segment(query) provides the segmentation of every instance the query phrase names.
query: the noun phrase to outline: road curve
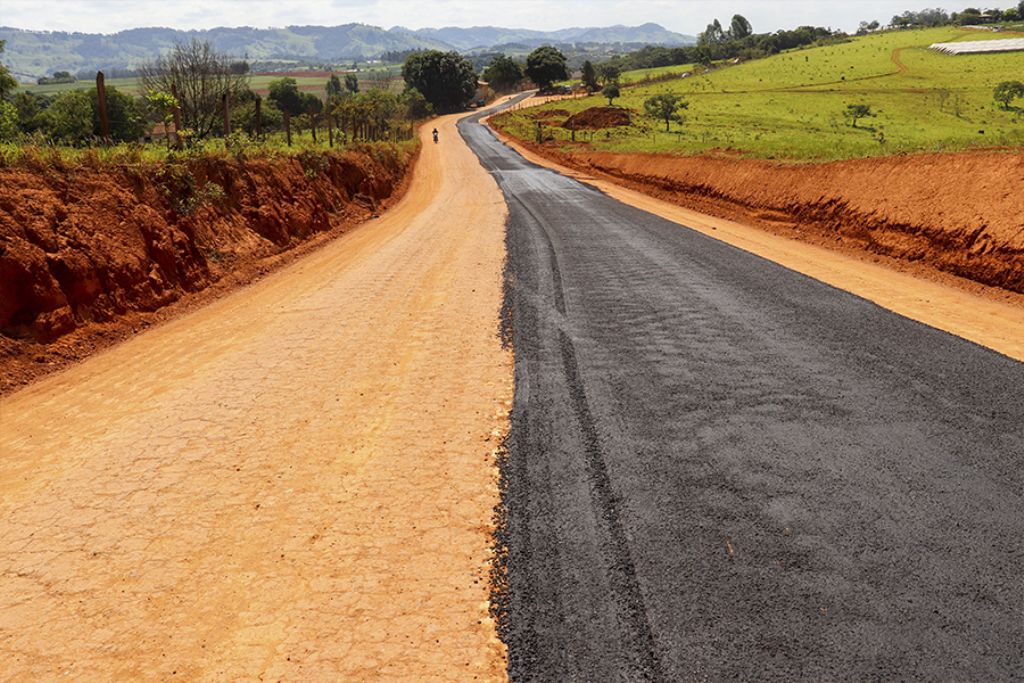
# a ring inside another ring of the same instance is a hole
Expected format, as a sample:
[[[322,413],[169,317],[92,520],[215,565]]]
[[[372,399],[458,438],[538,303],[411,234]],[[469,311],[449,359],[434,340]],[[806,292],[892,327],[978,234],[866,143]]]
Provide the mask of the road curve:
[[[516,680],[1009,680],[1024,675],[1024,364],[885,310],[874,304],[607,197],[586,185],[528,163],[470,118],[459,130],[504,191],[510,213],[507,237],[506,322],[515,355],[515,396],[503,475],[505,578],[500,629],[509,650],[509,672]]]
[[[270,680],[503,680],[505,654],[488,615],[488,577],[493,508],[499,498],[493,456],[505,430],[511,397],[512,360],[498,338],[506,212],[501,193],[457,135],[452,116],[439,121],[443,145],[425,142],[408,194],[393,210],[255,284],[0,400],[0,680]]]

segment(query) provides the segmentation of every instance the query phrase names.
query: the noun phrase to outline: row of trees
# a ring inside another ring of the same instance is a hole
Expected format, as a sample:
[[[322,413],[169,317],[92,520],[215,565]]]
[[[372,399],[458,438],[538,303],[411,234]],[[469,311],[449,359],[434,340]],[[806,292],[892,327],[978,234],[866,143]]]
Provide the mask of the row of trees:
[[[996,23],[1006,21],[1019,21],[1024,20],[1024,0],[1020,1],[1017,5],[1006,9],[993,8],[985,9],[969,7],[959,12],[950,13],[938,8],[928,8],[917,11],[906,11],[901,14],[893,16],[888,25],[893,28],[929,27],[949,25],[979,25]],[[861,30],[874,30],[880,27],[878,21],[867,24],[862,22]]]

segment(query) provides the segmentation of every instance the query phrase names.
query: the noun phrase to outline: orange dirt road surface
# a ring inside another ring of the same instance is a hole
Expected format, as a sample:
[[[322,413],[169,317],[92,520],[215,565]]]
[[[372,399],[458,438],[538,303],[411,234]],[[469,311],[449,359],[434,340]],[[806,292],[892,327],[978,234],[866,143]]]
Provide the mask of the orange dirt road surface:
[[[488,578],[493,508],[499,498],[494,455],[506,428],[512,390],[511,353],[501,348],[499,332],[506,210],[502,195],[447,118],[440,119],[441,145],[432,144],[425,126],[423,151],[407,195],[393,210],[292,265],[242,290],[0,400],[0,678],[10,680],[504,680],[505,654],[488,614]]]
[[[927,279],[844,253],[771,233],[759,228],[695,211],[624,186],[607,178],[564,166],[535,152],[506,135],[495,131],[499,138],[530,161],[591,185],[620,201],[680,224],[801,273],[871,301],[891,311],[966,339],[1020,361],[1024,361],[1024,296],[999,289],[1000,301],[994,293],[984,296],[957,286]],[[964,280],[964,286],[978,288],[982,286]]]

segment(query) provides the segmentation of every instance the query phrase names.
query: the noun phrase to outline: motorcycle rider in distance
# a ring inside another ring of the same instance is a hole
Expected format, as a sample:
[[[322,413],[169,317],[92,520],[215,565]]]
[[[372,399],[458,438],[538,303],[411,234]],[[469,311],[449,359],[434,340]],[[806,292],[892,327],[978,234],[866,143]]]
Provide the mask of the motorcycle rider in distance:
[[[439,134],[437,129],[435,128],[432,133],[433,137],[433,142],[436,144],[438,141]]]

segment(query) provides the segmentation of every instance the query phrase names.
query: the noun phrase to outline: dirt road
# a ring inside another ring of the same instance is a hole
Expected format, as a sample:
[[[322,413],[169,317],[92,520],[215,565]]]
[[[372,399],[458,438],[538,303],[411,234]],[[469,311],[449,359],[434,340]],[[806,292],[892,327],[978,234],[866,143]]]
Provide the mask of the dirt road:
[[[511,359],[497,338],[506,209],[500,193],[446,119],[440,125],[442,146],[426,142],[408,196],[391,212],[265,280],[0,401],[0,679],[299,680],[483,680],[504,678],[503,649],[487,616],[487,565],[496,483],[492,457],[506,425],[511,396]]]
[[[513,678],[526,681],[915,680],[1016,680],[1024,677],[1024,594],[1021,590],[1024,426],[1024,363],[915,321],[692,229],[620,202],[591,187],[528,163],[482,127],[467,121],[461,131],[500,184],[509,203],[507,302],[515,357],[516,386],[508,454],[503,463],[505,520],[500,533],[508,551],[504,630]]]

